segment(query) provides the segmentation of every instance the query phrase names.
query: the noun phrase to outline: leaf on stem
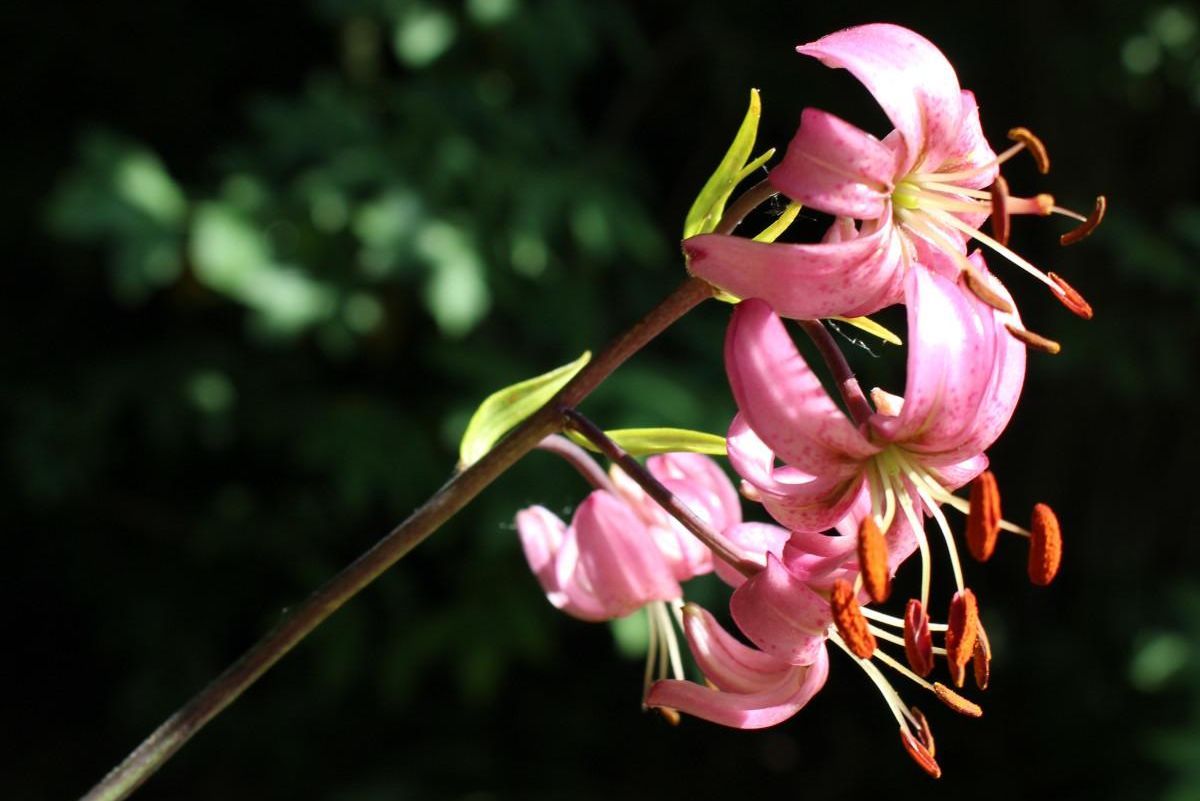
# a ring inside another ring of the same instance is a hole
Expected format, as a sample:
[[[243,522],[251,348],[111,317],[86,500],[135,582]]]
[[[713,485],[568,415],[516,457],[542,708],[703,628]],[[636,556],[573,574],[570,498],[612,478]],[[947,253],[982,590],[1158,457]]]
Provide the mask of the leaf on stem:
[[[848,324],[876,337],[887,343],[899,346],[903,344],[900,337],[882,325],[868,317],[857,317],[853,318],[833,317],[832,319]]]
[[[749,108],[730,147],[716,170],[708,180],[694,202],[686,218],[683,235],[685,239],[696,235],[713,232],[720,220],[729,197],[739,182],[764,163],[773,154],[773,150],[761,156],[753,164],[747,165],[756,138],[761,109],[761,103],[758,90],[751,90]]]
[[[464,469],[480,459],[508,432],[539,409],[565,386],[591,359],[591,351],[585,351],[577,360],[540,375],[508,386],[488,396],[480,405],[471,418],[461,441],[459,469]]]
[[[654,428],[641,428],[608,430],[604,433],[627,453],[633,456],[642,456],[673,452],[688,452],[719,456],[726,455],[726,442],[724,437],[703,432],[677,428],[658,427]],[[568,430],[567,435],[574,441],[584,447],[595,452],[600,452],[598,448],[579,433]]]

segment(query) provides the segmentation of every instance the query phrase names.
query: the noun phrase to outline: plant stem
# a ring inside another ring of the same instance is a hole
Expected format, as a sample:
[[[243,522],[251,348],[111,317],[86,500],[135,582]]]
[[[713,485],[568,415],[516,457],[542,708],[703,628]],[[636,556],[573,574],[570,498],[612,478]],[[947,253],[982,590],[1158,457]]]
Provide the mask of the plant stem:
[[[537,449],[558,455],[574,468],[594,488],[611,492],[615,492],[614,486],[606,473],[593,457],[582,448],[559,434],[553,434],[545,438],[537,445]]]
[[[741,557],[730,548],[727,540],[696,515],[651,473],[610,438],[595,423],[573,408],[563,408],[562,413],[570,427],[586,438],[643,488],[645,492],[711,550],[714,555],[726,562],[748,577],[759,573],[759,567]]]
[[[479,461],[451,477],[429,500],[370,549],[287,614],[279,624],[154,731],[86,795],[81,801],[117,801],[128,797],[198,731],[327,618],[441,526],[484,489],[547,436],[562,430],[562,408],[575,406],[620,365],[695,306],[712,295],[712,288],[697,278],[688,278],[655,308],[602,351],[557,396],[514,429]]]
[[[719,234],[731,234],[746,217],[763,203],[779,193],[771,184],[765,179],[750,188],[735,200],[726,210],[713,232]]]
[[[804,320],[799,323],[801,327],[814,343],[830,370],[851,416],[855,423],[860,425],[866,422],[873,412],[852,369],[841,350],[821,320]]]

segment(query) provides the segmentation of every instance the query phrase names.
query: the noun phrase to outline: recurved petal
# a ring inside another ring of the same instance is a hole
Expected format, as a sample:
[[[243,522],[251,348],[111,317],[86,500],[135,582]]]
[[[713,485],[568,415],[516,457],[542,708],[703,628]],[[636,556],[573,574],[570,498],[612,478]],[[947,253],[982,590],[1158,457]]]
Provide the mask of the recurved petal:
[[[723,692],[686,681],[662,680],[653,685],[646,699],[647,705],[654,707],[668,707],[718,724],[741,729],[758,729],[776,725],[796,714],[823,686],[828,674],[828,656],[823,646],[812,664],[804,667],[793,667],[783,675],[778,684],[768,689],[752,693]]]
[[[797,48],[800,53],[814,57],[830,68],[846,68],[869,90],[905,140],[906,154],[900,168],[900,175],[921,164],[938,165],[957,140],[962,111],[961,91],[955,71],[942,53],[925,38],[908,29],[890,24],[869,24],[839,31]]]
[[[792,665],[742,643],[726,631],[708,611],[690,602],[683,608],[683,626],[691,650],[702,673],[721,691],[743,693],[763,691],[777,685],[784,675],[794,669]]]
[[[780,319],[765,302],[748,299],[737,306],[726,337],[725,364],[734,398],[745,421],[769,448],[789,465],[811,475],[827,475],[832,471],[844,477],[856,471],[857,464],[879,451],[850,422],[825,391],[821,383],[800,354]]]
[[[827,213],[857,219],[875,219],[890,211],[889,201],[895,177],[897,154],[873,136],[829,113],[814,109],[805,109],[802,113],[800,127],[790,143],[784,158],[769,174],[769,181],[783,193],[795,201]]]
[[[653,543],[647,529],[626,504],[606,491],[594,491],[579,507],[573,520],[579,552],[580,586],[590,591],[612,618],[632,613],[652,600],[673,600],[681,597],[682,591],[669,566]]]
[[[811,244],[763,243],[742,237],[708,233],[683,242],[691,273],[739,298],[762,298],[781,315],[795,320],[835,316],[853,317],[872,313],[903,298],[903,275],[900,243],[889,218],[872,232],[848,240]]]
[[[766,523],[748,522],[727,528],[723,533],[725,539],[729,542],[742,558],[761,567],[765,567],[768,553],[780,557],[791,535],[788,530],[778,526]],[[743,574],[722,560],[714,561],[714,569],[718,576],[730,586],[736,588],[745,582],[746,578]]]
[[[954,180],[955,184],[969,188],[982,189],[990,185],[1000,170],[995,164],[996,154],[987,141],[982,130],[978,105],[973,92],[964,89],[961,94],[961,116],[957,136],[945,156],[943,162],[936,171],[944,173],[969,171],[987,167],[970,178]]]
[[[755,645],[768,654],[794,665],[810,665],[823,649],[831,619],[829,603],[788,571],[778,558],[769,553],[766,567],[735,590],[730,600],[730,611],[738,626]]]

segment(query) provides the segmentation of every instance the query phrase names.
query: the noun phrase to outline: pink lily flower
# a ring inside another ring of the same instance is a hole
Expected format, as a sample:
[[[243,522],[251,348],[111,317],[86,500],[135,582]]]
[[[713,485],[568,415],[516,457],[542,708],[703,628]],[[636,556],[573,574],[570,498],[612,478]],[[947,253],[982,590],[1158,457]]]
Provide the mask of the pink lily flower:
[[[1007,333],[1008,326],[1020,324],[1015,312],[1001,312],[959,290],[947,277],[919,269],[907,275],[909,349],[904,399],[875,392],[877,410],[859,425],[852,423],[828,395],[791,340],[778,316],[761,300],[738,304],[726,340],[726,367],[739,412],[730,429],[728,442],[731,464],[754,489],[773,518],[794,531],[820,531],[837,524],[856,504],[869,503],[870,517],[880,532],[888,532],[901,518],[908,523],[922,553],[922,606],[928,605],[929,555],[920,514],[929,513],[943,530],[951,550],[954,542],[938,504],[987,467],[984,451],[998,437],[1013,413],[1023,381],[1026,357],[1024,347]],[[1008,299],[1007,291],[978,265],[982,277],[999,297]],[[960,590],[963,586],[956,552],[950,552]]]
[[[709,234],[684,241],[690,272],[738,297],[766,299],[780,315],[796,319],[867,314],[903,300],[904,274],[916,264],[956,279],[961,273],[967,288],[996,303],[966,255],[966,241],[976,239],[1044,282],[1063,303],[1081,316],[1090,317],[1090,306],[1056,274],[1046,274],[1007,247],[1008,215],[1060,213],[1085,222],[1085,227],[1066,236],[1077,242],[1099,223],[1104,199],[1091,219],[1057,206],[1049,195],[1026,198],[1010,197],[998,166],[1028,147],[1048,170],[1044,146],[1024,128],[1011,131],[1018,143],[997,157],[983,136],[974,94],[961,89],[953,67],[932,43],[910,30],[891,24],[871,24],[843,30],[797,49],[830,67],[848,69],[877,100],[896,129],[881,140],[827,112],[808,108],[782,162],[770,174],[769,181],[790,199],[839,218],[820,244],[765,244],[733,236]],[[977,230],[987,217],[993,217],[994,237]]]

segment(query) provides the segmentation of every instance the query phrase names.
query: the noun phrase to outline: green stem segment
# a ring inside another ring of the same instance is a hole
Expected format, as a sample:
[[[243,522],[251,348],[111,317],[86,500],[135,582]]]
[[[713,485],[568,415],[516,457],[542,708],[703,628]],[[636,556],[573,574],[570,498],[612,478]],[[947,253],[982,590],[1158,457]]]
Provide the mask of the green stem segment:
[[[445,523],[505,471],[548,436],[563,430],[563,410],[573,408],[625,361],[698,304],[713,295],[712,287],[691,276],[649,313],[608,346],[553,399],[518,426],[479,461],[449,479],[435,495],[364,554],[324,584],[212,682],[166,720],[86,795],[81,801],[118,801],[129,796],[209,721],[233,701],[322,622]]]

